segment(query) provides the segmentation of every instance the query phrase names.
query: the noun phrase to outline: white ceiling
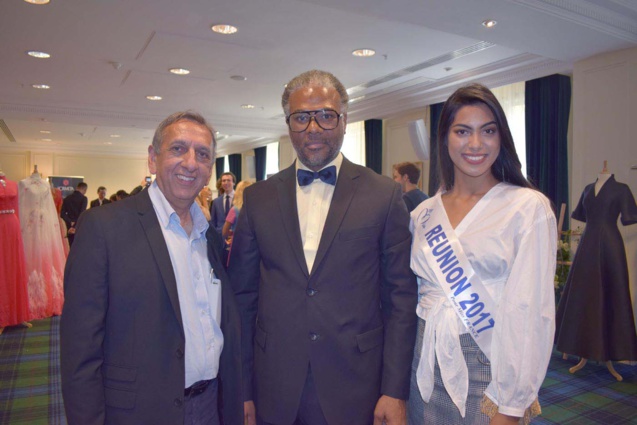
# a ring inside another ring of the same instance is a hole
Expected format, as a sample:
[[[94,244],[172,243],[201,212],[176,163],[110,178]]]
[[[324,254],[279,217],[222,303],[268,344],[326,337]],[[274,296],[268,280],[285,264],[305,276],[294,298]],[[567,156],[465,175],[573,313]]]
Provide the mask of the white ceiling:
[[[387,117],[445,99],[454,88],[469,81],[480,81],[492,87],[572,70],[573,62],[604,52],[637,46],[637,0],[323,0],[316,2],[302,0],[53,0],[47,5],[32,5],[20,0],[0,0],[0,116],[0,149],[69,151],[144,156],[156,125],[171,112],[193,108],[208,118],[222,135],[218,154],[223,155],[261,146],[287,133],[279,101],[285,83],[298,73],[314,68],[332,71],[351,91],[349,121]],[[228,23],[239,28],[235,35],[219,35],[210,30],[211,24]],[[378,53],[372,58],[356,58],[350,54],[356,48],[373,48]],[[30,49],[51,53],[51,59],[35,59],[24,54]],[[167,71],[175,66],[192,70],[189,76],[174,76]],[[480,24],[486,19],[497,19],[498,25],[490,30]],[[162,95],[162,102],[146,101],[145,95]],[[34,83],[49,84],[50,90],[32,89]],[[231,80],[232,75],[246,76],[246,81]],[[254,104],[256,109],[240,109],[241,104]]]

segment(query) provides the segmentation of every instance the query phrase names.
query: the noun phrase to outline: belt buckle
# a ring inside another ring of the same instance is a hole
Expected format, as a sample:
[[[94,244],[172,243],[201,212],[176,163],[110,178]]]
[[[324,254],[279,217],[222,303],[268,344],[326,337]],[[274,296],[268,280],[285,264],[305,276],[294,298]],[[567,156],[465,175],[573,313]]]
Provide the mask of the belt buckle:
[[[208,386],[210,384],[211,380],[207,380],[205,381],[199,381],[194,384],[188,388],[186,388],[184,392],[184,396],[188,398],[189,397],[191,398],[196,396],[204,392]]]

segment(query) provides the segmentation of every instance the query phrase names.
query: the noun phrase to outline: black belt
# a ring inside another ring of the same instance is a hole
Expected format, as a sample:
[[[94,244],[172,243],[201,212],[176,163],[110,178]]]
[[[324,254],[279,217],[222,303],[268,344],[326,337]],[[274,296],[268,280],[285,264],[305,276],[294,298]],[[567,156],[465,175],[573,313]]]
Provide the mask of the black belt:
[[[202,380],[204,381],[199,381],[184,390],[184,396],[187,397],[194,397],[202,393],[206,390],[210,383],[214,381],[215,380]]]

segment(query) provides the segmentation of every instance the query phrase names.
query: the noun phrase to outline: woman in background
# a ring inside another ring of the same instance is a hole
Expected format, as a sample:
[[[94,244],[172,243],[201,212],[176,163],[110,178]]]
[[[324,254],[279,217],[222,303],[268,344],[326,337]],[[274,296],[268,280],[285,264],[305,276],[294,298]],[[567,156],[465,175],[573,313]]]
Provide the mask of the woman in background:
[[[436,424],[510,424],[527,423],[539,413],[538,392],[546,373],[552,348],[555,308],[553,286],[557,236],[555,217],[548,199],[532,187],[523,175],[504,112],[494,95],[485,86],[474,84],[459,89],[446,101],[440,117],[438,150],[441,172],[441,190],[433,197],[423,202],[411,213],[413,240],[411,266],[418,277],[419,299],[417,310],[419,321],[407,415],[411,425]]]
[[[232,240],[232,236],[236,227],[238,215],[243,204],[243,191],[253,183],[249,181],[240,181],[235,188],[235,193],[233,199],[233,205],[226,217],[226,220],[222,229],[222,234],[223,238],[226,242],[228,251],[231,251]],[[229,259],[230,255],[228,255],[228,265],[229,263]]]
[[[202,211],[207,221],[210,222],[211,218],[210,209],[210,202],[212,194],[211,190],[208,186],[204,186],[204,187],[199,193],[195,201]]]

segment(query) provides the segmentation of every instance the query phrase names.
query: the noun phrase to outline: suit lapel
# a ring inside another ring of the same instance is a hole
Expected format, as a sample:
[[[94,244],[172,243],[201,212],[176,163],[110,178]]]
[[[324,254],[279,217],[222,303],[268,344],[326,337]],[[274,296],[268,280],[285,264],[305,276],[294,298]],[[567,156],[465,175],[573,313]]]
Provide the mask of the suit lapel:
[[[135,195],[140,222],[148,240],[157,265],[159,269],[172,306],[180,326],[179,327],[183,336],[183,325],[178,295],[176,280],[167,246],[158,220],[147,190]]]
[[[359,174],[351,162],[344,157],[339,172],[339,174],[330,206],[313,266],[312,272],[314,272],[323,260],[339,229],[356,191]]]
[[[300,228],[296,198],[296,168],[295,162],[287,169],[282,171],[278,177],[280,180],[277,186],[280,210],[281,215],[286,233],[297,261],[306,277],[309,276],[307,265],[303,248],[302,238],[300,232]]]

